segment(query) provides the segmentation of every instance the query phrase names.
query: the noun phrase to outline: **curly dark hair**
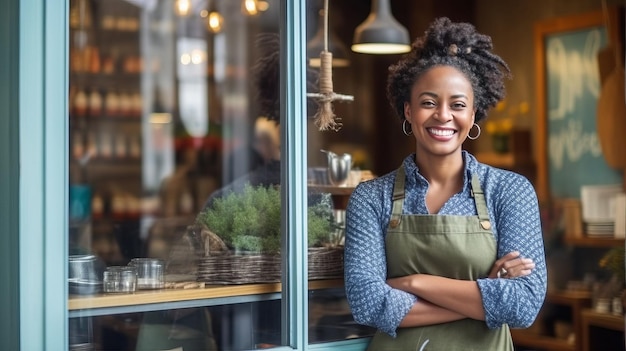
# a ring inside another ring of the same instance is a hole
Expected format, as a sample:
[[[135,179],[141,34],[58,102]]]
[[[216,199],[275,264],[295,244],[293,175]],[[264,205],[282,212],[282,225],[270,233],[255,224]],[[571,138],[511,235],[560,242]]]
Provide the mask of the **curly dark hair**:
[[[496,105],[505,95],[504,79],[511,76],[509,67],[503,59],[491,51],[493,47],[490,37],[477,32],[474,26],[468,23],[454,23],[450,19],[443,17],[435,20],[422,37],[417,38],[412,45],[412,50],[395,64],[389,67],[389,73],[387,85],[387,94],[389,101],[401,120],[405,120],[404,111],[404,103],[410,101],[411,88],[417,79],[430,68],[443,65],[455,67],[465,75],[471,83],[474,95],[475,121],[479,122],[487,116],[488,109]]]
[[[252,69],[254,87],[256,91],[256,96],[261,114],[269,119],[279,123],[280,119],[281,100],[280,97],[280,36],[276,33],[259,33],[255,40],[258,56]],[[307,80],[307,92],[317,92],[318,71],[307,66],[306,72]],[[307,112],[314,112],[317,108],[316,100],[307,98]]]

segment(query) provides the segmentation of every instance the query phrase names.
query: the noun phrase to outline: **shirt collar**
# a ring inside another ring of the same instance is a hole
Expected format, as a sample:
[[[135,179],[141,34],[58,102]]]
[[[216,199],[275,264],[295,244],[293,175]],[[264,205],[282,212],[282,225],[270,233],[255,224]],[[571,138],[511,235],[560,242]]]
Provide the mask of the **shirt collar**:
[[[428,181],[419,173],[419,169],[415,161],[415,153],[413,153],[406,157],[403,162],[407,179],[406,180],[407,187],[426,186]],[[478,162],[473,155],[463,149],[462,156],[464,160],[464,167],[463,188],[462,192],[469,194],[471,187],[471,175],[475,172]]]

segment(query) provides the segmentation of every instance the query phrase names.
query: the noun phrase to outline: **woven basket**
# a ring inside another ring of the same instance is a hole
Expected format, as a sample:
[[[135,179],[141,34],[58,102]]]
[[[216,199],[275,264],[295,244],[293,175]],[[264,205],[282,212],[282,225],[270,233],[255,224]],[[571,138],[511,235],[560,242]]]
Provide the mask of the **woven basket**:
[[[232,251],[227,251],[200,258],[198,270],[198,280],[211,284],[226,284],[276,283],[281,281],[281,254],[256,254],[236,253]],[[320,247],[308,249],[309,280],[334,279],[343,277],[343,247],[329,248]]]
[[[331,247],[329,248],[323,247],[308,248],[308,279],[313,280],[332,279],[343,278],[344,270],[344,262],[343,260],[344,256],[343,247]]]

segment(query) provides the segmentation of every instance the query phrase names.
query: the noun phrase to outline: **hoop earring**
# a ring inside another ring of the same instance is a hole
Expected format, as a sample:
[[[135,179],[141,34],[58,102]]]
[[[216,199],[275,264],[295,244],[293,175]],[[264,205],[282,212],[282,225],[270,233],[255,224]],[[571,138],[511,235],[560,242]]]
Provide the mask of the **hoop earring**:
[[[409,127],[409,132],[406,131],[406,124],[407,120],[405,119],[402,124],[402,129],[403,133],[407,136],[409,136],[413,133],[411,129]],[[409,124],[410,126],[410,123]]]
[[[474,125],[476,127],[478,131],[476,135],[475,136],[471,136],[468,132],[467,138],[469,138],[471,140],[475,140],[479,137],[481,133],[481,129],[479,125],[475,123],[474,123],[472,127],[473,129]],[[471,129],[470,130],[471,132]]]

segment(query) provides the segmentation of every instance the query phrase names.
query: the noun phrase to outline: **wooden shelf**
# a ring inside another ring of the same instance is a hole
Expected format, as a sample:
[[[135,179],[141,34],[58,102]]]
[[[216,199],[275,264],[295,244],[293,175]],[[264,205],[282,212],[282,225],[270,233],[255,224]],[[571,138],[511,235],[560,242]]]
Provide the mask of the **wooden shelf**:
[[[596,238],[584,236],[582,237],[576,237],[565,235],[564,242],[569,245],[583,247],[608,248],[615,247],[624,246],[625,239],[619,238]]]
[[[555,304],[571,306],[591,299],[591,292],[587,291],[561,291],[559,292],[548,292],[546,296],[546,301]]]
[[[511,330],[513,341],[515,346],[521,346],[553,351],[576,351],[576,346],[567,342],[566,340],[560,339],[553,337],[538,335],[525,332],[522,330]]]
[[[265,294],[281,292],[282,286],[280,283],[272,283],[270,284],[222,285],[218,286],[213,285],[205,288],[187,289],[140,290],[132,294],[101,294],[93,296],[85,296],[71,295],[68,301],[68,311],[102,308],[108,308],[140,305],[160,303],[168,303],[195,300]],[[343,279],[336,279],[332,280],[317,280],[309,282],[309,289],[314,290],[339,287],[343,286]]]
[[[513,152],[504,153],[488,152],[479,152],[474,155],[478,161],[496,167],[506,169],[513,169],[525,165],[532,165],[532,160],[527,156],[513,153]]]
[[[617,316],[607,313],[600,313],[590,309],[586,309],[581,312],[582,328],[581,346],[583,351],[590,351],[597,350],[598,344],[602,344],[607,341],[602,339],[593,341],[592,335],[591,327],[596,327],[611,330],[613,330],[622,334],[620,338],[615,338],[614,341],[621,340],[620,342],[623,346],[624,332],[625,327],[624,322],[624,316],[622,315]],[[624,350],[623,347],[620,349]]]
[[[350,186],[340,186],[324,185],[320,185],[314,184],[316,185],[308,185],[308,190],[324,193],[329,193],[332,195],[336,195],[347,196],[351,195],[355,188],[356,187]]]
[[[481,162],[495,167],[508,169],[513,167],[516,165],[515,158],[513,153],[507,153],[485,152],[480,152],[475,155],[477,159]]]
[[[113,117],[107,116],[103,113],[101,116],[95,117],[88,117],[82,116],[78,117],[71,117],[73,121],[72,122],[70,128],[77,130],[81,130],[86,129],[96,131],[103,126],[115,127],[117,125],[125,125],[123,124],[134,126],[136,125],[136,129],[140,127],[142,122],[141,116],[137,117]]]
[[[597,326],[604,328],[623,332],[625,329],[624,316],[620,315],[615,315],[607,313],[603,313],[597,312],[591,309],[587,309],[582,311],[583,320],[585,325],[588,326],[590,325]]]
[[[571,343],[564,339],[560,339],[552,336],[540,335],[523,329],[511,330],[513,339],[515,345],[550,351],[574,351],[579,350],[578,345]],[[572,309],[572,314],[577,315],[591,303],[591,293],[587,291],[549,291],[546,296],[546,302],[557,305],[568,306]],[[574,329],[577,330],[581,327],[580,321],[575,319],[574,321]]]

